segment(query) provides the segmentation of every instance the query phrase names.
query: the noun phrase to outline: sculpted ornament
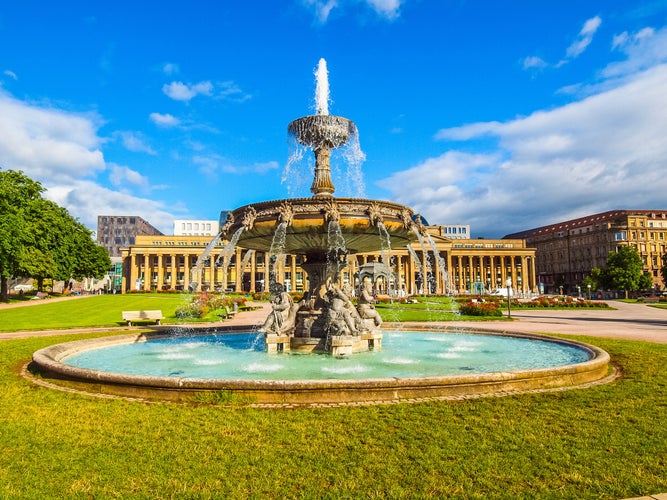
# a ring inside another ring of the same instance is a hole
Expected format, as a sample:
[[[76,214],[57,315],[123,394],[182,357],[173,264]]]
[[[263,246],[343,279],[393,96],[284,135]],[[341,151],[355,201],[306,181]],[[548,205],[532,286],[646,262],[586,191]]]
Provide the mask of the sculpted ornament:
[[[245,212],[242,219],[242,226],[248,231],[252,230],[255,221],[257,217],[257,213],[254,207],[250,206]]]
[[[380,208],[378,204],[374,202],[370,205],[366,211],[373,226],[374,225],[378,225],[383,222],[383,216]]]
[[[289,226],[292,222],[294,214],[293,208],[291,204],[285,201],[278,208],[278,223],[284,223]]]

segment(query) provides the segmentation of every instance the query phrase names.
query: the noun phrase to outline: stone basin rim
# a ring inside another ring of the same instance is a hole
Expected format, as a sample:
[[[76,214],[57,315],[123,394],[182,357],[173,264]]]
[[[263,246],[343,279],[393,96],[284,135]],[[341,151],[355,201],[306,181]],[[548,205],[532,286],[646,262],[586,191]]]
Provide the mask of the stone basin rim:
[[[479,334],[524,338],[576,346],[588,352],[591,359],[580,363],[528,370],[499,371],[490,373],[421,377],[348,379],[260,380],[193,378],[133,375],[70,366],[60,362],[67,356],[87,350],[121,344],[173,337],[170,333],[129,334],[60,343],[35,351],[30,370],[49,380],[59,380],[66,386],[74,386],[89,392],[131,397],[139,394],[146,399],[181,401],[195,394],[225,390],[246,397],[251,397],[255,403],[284,403],[301,404],[392,400],[399,401],[421,397],[492,394],[498,392],[562,387],[571,388],[600,380],[608,376],[611,360],[607,352],[595,346],[577,341],[535,334],[474,330]],[[434,331],[433,333],[461,333],[461,328]],[[206,334],[202,332],[192,336]]]

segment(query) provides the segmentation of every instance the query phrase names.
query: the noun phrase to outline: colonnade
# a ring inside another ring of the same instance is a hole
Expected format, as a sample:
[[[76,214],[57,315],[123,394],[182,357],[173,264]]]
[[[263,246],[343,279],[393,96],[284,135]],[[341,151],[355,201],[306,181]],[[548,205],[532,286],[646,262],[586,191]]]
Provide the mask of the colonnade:
[[[287,255],[271,266],[267,254],[238,248],[222,258],[224,243],[220,243],[213,251],[205,265],[198,266],[197,262],[209,241],[208,237],[138,236],[135,245],[123,250],[123,292],[161,290],[188,290],[196,281],[198,290],[211,290],[249,292],[262,291],[268,289],[269,271],[275,272],[276,280],[284,284],[288,291],[304,291],[308,289],[307,275],[300,266],[303,256]],[[524,240],[484,240],[484,244],[469,244],[438,238],[436,244],[438,255],[429,250],[392,250],[390,267],[393,273],[393,280],[382,279],[375,284],[377,291],[382,293],[433,294],[484,293],[505,285],[509,278],[516,292],[525,294],[537,292],[535,265],[535,249],[526,248]],[[340,281],[356,286],[360,266],[372,262],[381,262],[379,254],[360,254],[349,256],[347,264],[341,271]]]

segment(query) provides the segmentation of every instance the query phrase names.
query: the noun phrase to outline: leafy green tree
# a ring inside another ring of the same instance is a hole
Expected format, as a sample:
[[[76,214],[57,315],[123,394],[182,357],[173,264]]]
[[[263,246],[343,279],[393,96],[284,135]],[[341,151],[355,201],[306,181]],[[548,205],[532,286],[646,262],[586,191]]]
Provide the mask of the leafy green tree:
[[[642,290],[648,290],[653,288],[653,279],[651,273],[648,271],[644,271],[641,276],[640,278],[639,285],[639,289]]]
[[[663,286],[667,288],[667,253],[662,256],[662,261],[663,265],[661,269],[661,272],[663,280]]]
[[[591,269],[590,274],[582,280],[583,289],[587,291],[589,290],[594,291],[598,290],[602,287],[601,280],[602,273],[602,269],[596,267]]]
[[[6,301],[8,294],[8,279],[18,275],[20,270],[25,267],[30,256],[27,250],[35,241],[28,215],[30,211],[30,207],[39,200],[44,189],[38,182],[34,181],[19,171],[0,170],[0,300]]]
[[[2,280],[0,300],[7,300],[7,279],[16,276],[29,276],[37,280],[39,290],[42,290],[44,280],[48,278],[68,282],[71,278],[80,279],[86,277],[102,278],[110,266],[110,258],[106,249],[97,245],[93,240],[91,231],[69,214],[66,209],[40,196],[44,190],[40,184],[30,179],[22,173],[9,170],[0,172],[0,276]]]
[[[629,291],[635,291],[640,288],[643,266],[643,262],[636,248],[629,246],[620,246],[616,252],[610,252],[608,257],[606,266],[602,274],[605,286],[612,289],[618,289],[625,290],[626,299]]]

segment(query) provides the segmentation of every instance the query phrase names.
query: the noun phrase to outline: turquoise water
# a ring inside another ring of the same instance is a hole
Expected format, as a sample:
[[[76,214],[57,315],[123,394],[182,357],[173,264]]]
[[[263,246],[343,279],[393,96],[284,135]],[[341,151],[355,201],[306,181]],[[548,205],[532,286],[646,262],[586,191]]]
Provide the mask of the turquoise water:
[[[273,353],[265,353],[262,334],[219,334],[189,337],[176,337],[108,347],[79,353],[63,360],[63,364],[111,372],[142,375],[216,379],[277,380],[354,379],[370,378],[442,376],[544,368],[580,363],[591,359],[587,350],[578,347],[557,343],[491,335],[397,331],[384,332],[383,350],[357,354],[340,360],[329,355]]]

